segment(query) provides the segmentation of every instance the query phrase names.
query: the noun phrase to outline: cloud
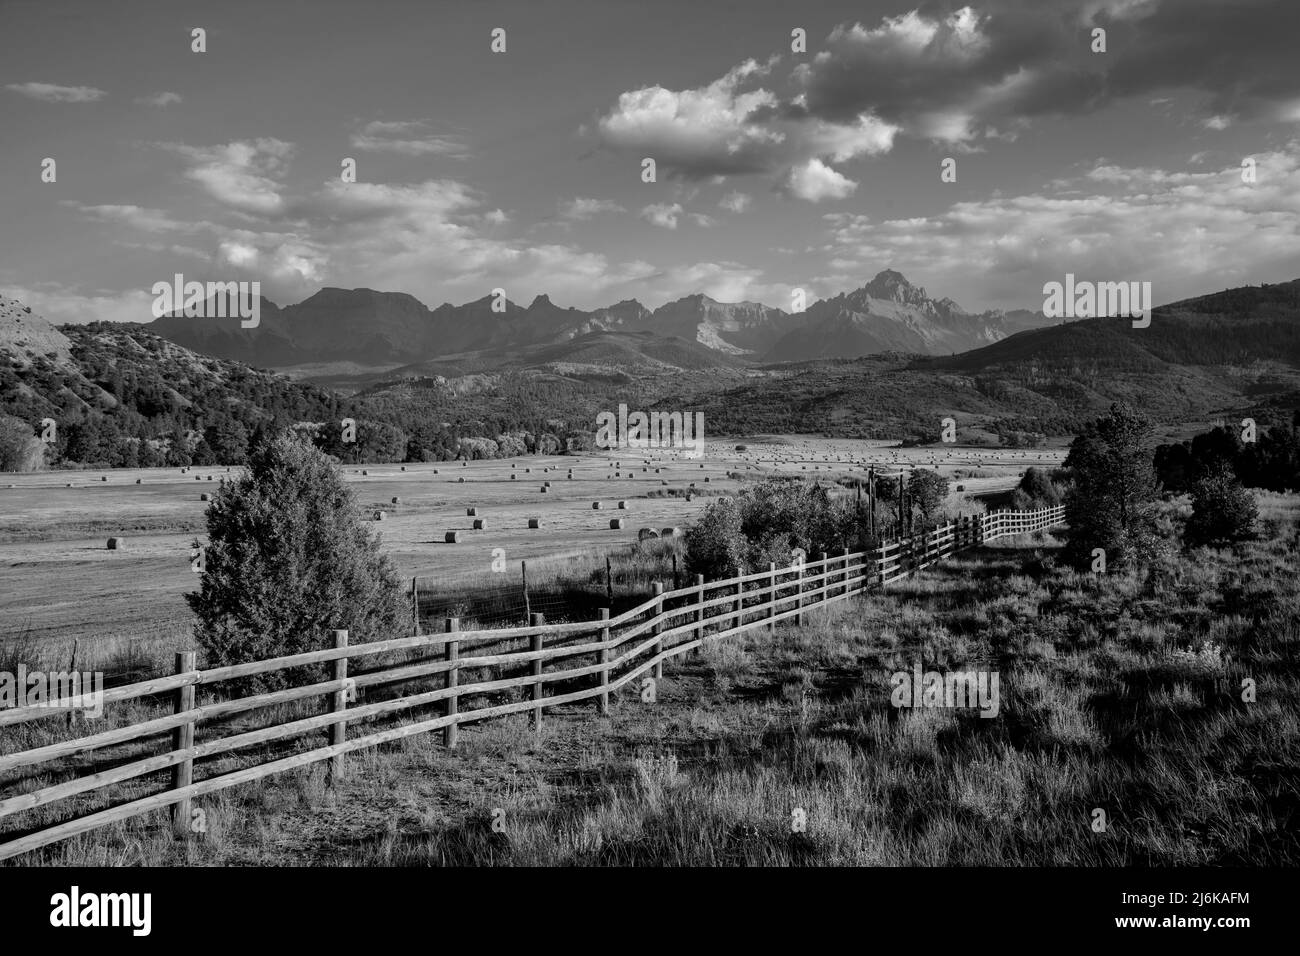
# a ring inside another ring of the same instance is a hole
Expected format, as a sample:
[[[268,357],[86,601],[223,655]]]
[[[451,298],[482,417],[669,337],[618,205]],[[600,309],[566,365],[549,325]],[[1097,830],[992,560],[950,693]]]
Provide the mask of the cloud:
[[[439,155],[463,159],[468,153],[467,147],[460,137],[433,134],[425,120],[409,121],[371,121],[351,136],[351,145],[360,150],[395,153],[410,156]]]
[[[647,205],[641,211],[639,215],[654,225],[669,229],[677,229],[678,219],[683,213],[683,208],[679,203],[667,204],[660,204]]]
[[[86,215],[99,221],[125,225],[149,233],[159,233],[175,231],[187,231],[193,229],[194,225],[175,220],[162,210],[129,204],[109,204],[89,205],[70,200],[62,200],[61,204],[78,210]]]
[[[184,175],[202,186],[208,194],[230,208],[262,216],[274,216],[284,211],[285,206],[278,180],[286,173],[293,148],[292,144],[273,138],[260,138],[253,141],[238,141],[211,147],[195,147],[177,143],[162,143],[157,145],[185,157],[191,164]]]
[[[28,82],[19,84],[7,84],[6,89],[31,98],[47,102],[88,103],[97,101],[108,95],[105,91],[93,87],[81,86],[70,87],[38,82]]]
[[[611,200],[578,197],[573,200],[559,202],[559,213],[562,218],[572,221],[583,221],[588,220],[601,213],[610,212],[625,212],[626,208]]]
[[[1258,183],[1243,184],[1238,164],[1206,172],[1100,165],[1070,184],[1070,196],[1028,194],[957,203],[940,215],[883,221],[841,213],[827,214],[831,241],[827,251],[840,258],[880,264],[894,262],[914,281],[940,288],[970,290],[984,303],[1023,307],[1041,305],[1041,284],[1070,272],[1082,278],[1106,281],[1137,279],[1152,281],[1156,302],[1167,302],[1205,291],[1207,287],[1230,287],[1272,276],[1271,281],[1294,278],[1300,257],[1300,139],[1278,150],[1257,154]]]
[[[745,211],[751,203],[752,197],[745,193],[737,191],[732,191],[723,197],[719,203],[720,207],[730,212],[739,214]]]
[[[95,321],[116,322],[148,322],[154,319],[151,309],[154,296],[147,289],[132,289],[124,291],[95,290],[88,292],[60,283],[43,283],[37,288],[6,286],[6,293],[19,300],[55,324],[82,324]]]
[[[806,163],[791,170],[781,186],[781,190],[792,197],[816,203],[826,199],[842,199],[852,194],[858,185],[816,159],[811,159]]]
[[[768,73],[772,64],[761,64],[751,59],[735,67],[718,80],[700,89],[673,91],[658,85],[622,93],[614,109],[600,119],[597,127],[604,141],[614,148],[653,157],[659,167],[678,171],[692,178],[761,171],[768,167],[767,152],[782,136],[761,121],[777,107],[776,95],[764,89],[741,92],[742,83]]]
[[[1293,0],[1245,0],[1235,5],[1216,0],[1066,0],[1027,4],[1018,0],[984,0],[948,12],[930,13],[928,5],[868,24],[843,22],[832,30],[816,53],[777,76],[779,59],[744,61],[707,86],[677,91],[655,85],[622,93],[595,125],[603,145],[653,159],[671,176],[694,180],[747,175],[771,175],[781,182],[807,175],[813,159],[827,167],[889,152],[899,136],[936,141],[964,151],[979,151],[986,140],[1013,140],[1039,117],[1094,113],[1129,97],[1151,102],[1187,101],[1196,120],[1217,131],[1249,117],[1289,123],[1300,120],[1300,71],[1294,70],[1294,35],[1300,13]],[[1089,44],[1094,25],[1108,30],[1107,53],[1094,55]]]
[[[181,103],[182,99],[181,95],[173,92],[163,91],[146,96],[137,98],[135,103],[157,107],[164,107],[174,103]]]
[[[861,156],[878,155],[891,149],[897,128],[866,111],[839,123],[806,116],[802,110],[780,102],[775,94],[761,87],[749,88],[769,74],[777,61],[775,57],[764,64],[749,59],[706,87],[677,91],[655,86],[621,94],[616,105],[596,124],[603,143],[609,148],[653,158],[666,174],[687,180],[717,179],[735,175],[762,174],[788,178],[793,168],[806,167],[812,159],[841,163]]]

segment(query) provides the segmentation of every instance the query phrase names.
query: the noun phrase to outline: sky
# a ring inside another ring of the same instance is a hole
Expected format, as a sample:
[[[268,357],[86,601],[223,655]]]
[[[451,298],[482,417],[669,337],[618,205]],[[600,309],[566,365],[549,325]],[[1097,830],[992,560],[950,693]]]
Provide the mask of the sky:
[[[811,301],[856,289],[887,267],[970,310],[1042,307],[1044,284],[1069,274],[1096,281],[1150,281],[1158,304],[1235,286],[1300,278],[1300,4],[1293,0],[989,0],[982,2],[630,0],[222,0],[0,0],[0,289],[58,322],[149,321],[156,281],[260,281],[263,295],[284,306],[329,285],[411,293],[431,307],[479,299],[498,287],[522,305],[545,293],[558,305],[590,309],[633,297],[651,308],[692,293],[789,308],[796,288]],[[344,160],[356,160],[356,182],[343,181]],[[644,182],[644,159],[655,159],[654,182]],[[194,51],[193,29],[204,30],[205,51]],[[1254,182],[1243,182],[1243,161],[1254,161]],[[492,50],[496,29],[504,30],[504,52]]]

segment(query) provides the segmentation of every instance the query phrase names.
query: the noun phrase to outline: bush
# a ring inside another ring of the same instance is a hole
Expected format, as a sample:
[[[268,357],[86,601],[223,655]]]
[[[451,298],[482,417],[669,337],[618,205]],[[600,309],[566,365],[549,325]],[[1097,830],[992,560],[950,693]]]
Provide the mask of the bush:
[[[236,480],[221,484],[206,514],[208,542],[200,591],[186,597],[197,618],[193,635],[206,652],[208,666],[219,666],[331,647],[334,629],[349,629],[351,643],[397,636],[409,628],[409,605],[389,559],[379,552],[378,541],[359,520],[353,494],[324,454],[308,442],[285,437],[269,441],[252,453],[248,469]],[[257,690],[289,684],[285,672],[274,672],[253,683]]]
[[[1191,487],[1192,514],[1186,526],[1185,539],[1188,546],[1220,544],[1247,539],[1252,536],[1258,511],[1254,497],[1238,480],[1232,467],[1226,460],[1220,459],[1205,468],[1204,473]]]
[[[688,574],[703,574],[706,580],[718,580],[736,575],[744,562],[747,543],[741,529],[740,511],[731,499],[721,499],[710,504],[695,525],[687,531],[685,545],[685,564]]]
[[[1046,471],[1036,467],[1029,467],[1022,477],[1017,489],[1023,496],[1013,496],[1013,501],[1026,503],[1016,503],[1015,507],[1025,509],[1036,509],[1057,506],[1061,501],[1061,495]]]
[[[712,580],[766,569],[772,561],[781,566],[790,564],[795,547],[812,556],[824,551],[830,553],[844,547],[859,551],[875,545],[865,536],[866,518],[849,500],[832,500],[826,488],[793,480],[769,479],[733,498],[711,503],[701,520],[686,535],[686,561],[688,573],[699,573]]]
[[[1120,566],[1149,558],[1161,546],[1154,522],[1154,508],[1158,487],[1149,446],[1152,433],[1151,424],[1123,403],[1115,403],[1107,416],[1089,424],[1073,442],[1064,466],[1070,469],[1075,483],[1066,496],[1066,518],[1070,528],[1066,556],[1077,567],[1089,567],[1093,549],[1103,548],[1111,565]]]
[[[907,491],[909,500],[920,513],[924,522],[929,523],[937,516],[948,495],[950,481],[935,471],[924,469],[915,469],[908,480]]]

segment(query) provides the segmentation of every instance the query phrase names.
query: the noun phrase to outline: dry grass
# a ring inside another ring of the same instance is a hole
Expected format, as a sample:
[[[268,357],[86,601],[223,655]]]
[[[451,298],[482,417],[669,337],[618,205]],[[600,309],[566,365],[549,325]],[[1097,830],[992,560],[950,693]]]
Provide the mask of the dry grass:
[[[319,767],[204,799],[207,833],[185,844],[169,838],[158,813],[34,854],[24,861],[57,864],[606,865],[1294,865],[1300,861],[1300,672],[1300,582],[1295,574],[1297,498],[1262,496],[1261,511],[1275,537],[1222,551],[1203,550],[1140,572],[1082,575],[1057,567],[1050,536],[968,554],[879,595],[809,615],[809,625],[727,639],[668,669],[652,705],[629,687],[604,720],[579,705],[548,713],[539,734],[522,717],[467,727],[454,754],[430,736],[351,758],[349,781],[327,790]],[[959,709],[897,709],[891,706],[889,676],[920,658],[928,670],[988,668],[1000,673],[1001,707],[995,720]],[[1258,687],[1254,704],[1241,700],[1246,677]],[[1095,810],[1105,810],[1107,829],[1093,830]]]

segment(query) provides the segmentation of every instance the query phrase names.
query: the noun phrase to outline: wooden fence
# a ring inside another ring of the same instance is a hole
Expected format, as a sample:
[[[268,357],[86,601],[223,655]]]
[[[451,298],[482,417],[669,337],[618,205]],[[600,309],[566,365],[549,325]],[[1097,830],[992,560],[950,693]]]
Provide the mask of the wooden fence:
[[[526,711],[539,726],[545,709],[591,699],[600,714],[608,711],[610,694],[638,679],[661,678],[665,661],[700,649],[703,643],[792,620],[801,625],[808,610],[841,601],[870,587],[888,585],[959,551],[1004,536],[1045,530],[1063,521],[1062,506],[1029,512],[1003,511],[967,518],[887,544],[871,552],[842,553],[711,583],[698,576],[692,585],[667,591],[657,584],[653,598],[613,618],[606,608],[596,621],[547,625],[538,618],[528,627],[461,632],[455,619],[446,621],[445,632],[349,645],[347,631],[337,631],[333,648],[216,668],[196,669],[194,652],[177,654],[175,674],[103,690],[104,706],[144,700],[156,702],[161,716],[0,756],[0,775],[21,768],[40,768],[17,782],[38,789],[0,798],[0,819],[169,769],[170,786],[162,791],[0,842],[1,860],[169,805],[177,835],[187,834],[194,798],[325,760],[332,780],[342,777],[346,753],[441,729],[447,746],[455,748],[460,724]],[[195,781],[195,762],[256,746],[326,732],[328,744]],[[328,678],[255,695],[197,703],[197,689],[255,676],[324,664]],[[196,742],[197,725],[213,727],[237,715],[315,698],[326,702],[323,713]],[[0,728],[67,713],[94,702],[87,695],[0,711]],[[441,713],[349,738],[348,727],[434,704]],[[40,787],[40,777],[70,772],[60,761],[94,752],[112,765]],[[385,700],[358,704],[359,691],[414,682],[439,685]],[[402,653],[427,655],[416,661],[349,675],[349,662]],[[168,750],[148,756],[107,752],[164,735],[171,737]],[[498,676],[501,669],[523,670],[511,676]],[[523,698],[498,702],[501,695]]]

